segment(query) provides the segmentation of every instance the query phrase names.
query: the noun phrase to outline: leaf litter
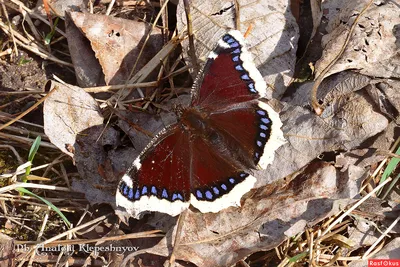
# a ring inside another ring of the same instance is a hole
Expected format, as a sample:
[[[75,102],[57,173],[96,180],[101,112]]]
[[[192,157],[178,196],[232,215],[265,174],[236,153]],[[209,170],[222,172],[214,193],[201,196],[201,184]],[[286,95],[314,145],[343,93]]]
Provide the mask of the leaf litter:
[[[320,117],[311,111],[309,97],[313,82],[306,82],[293,93],[285,92],[294,74],[299,33],[297,24],[286,1],[279,1],[271,5],[261,2],[238,1],[239,8],[229,1],[191,1],[190,9],[195,51],[191,51],[189,37],[182,42],[182,62],[194,68],[203,64],[208,53],[227,28],[240,28],[242,32],[253,26],[246,41],[258,67],[269,87],[268,98],[275,109],[279,110],[287,143],[277,151],[273,164],[267,170],[254,173],[258,180],[255,188],[244,196],[239,207],[232,207],[215,214],[202,214],[192,209],[186,210],[180,223],[174,218],[160,214],[151,214],[139,221],[129,221],[129,227],[119,224],[125,232],[139,232],[145,229],[159,229],[165,232],[165,237],[148,241],[141,239],[129,239],[123,244],[141,248],[143,262],[163,262],[170,257],[173,246],[173,258],[201,266],[223,266],[232,265],[244,259],[250,264],[266,251],[278,247],[287,253],[270,257],[268,263],[304,253],[309,254],[310,234],[315,242],[314,253],[323,246],[334,246],[340,240],[346,249],[340,254],[323,253],[318,260],[322,265],[337,256],[336,264],[347,261],[339,259],[375,242],[381,234],[376,229],[389,227],[395,218],[397,195],[393,193],[390,206],[382,207],[387,201],[376,201],[351,215],[344,221],[339,235],[327,240],[317,232],[326,230],[331,218],[335,218],[378,184],[375,173],[380,172],[377,164],[388,158],[389,148],[396,139],[396,123],[399,119],[398,82],[391,78],[397,78],[398,18],[394,12],[397,1],[380,4],[373,4],[361,18],[343,54],[319,86],[318,97],[324,105],[324,112]],[[179,94],[178,103],[188,103],[182,97],[191,90],[178,91],[170,81],[168,89],[158,80],[154,95],[150,87],[132,94],[142,102],[123,103],[119,98],[110,98],[110,93],[89,95],[83,87],[110,84],[122,84],[130,78],[130,71],[136,64],[138,72],[161,48],[163,40],[158,30],[154,34],[161,37],[144,47],[140,63],[135,62],[149,28],[148,24],[100,15],[73,12],[66,16],[68,42],[77,80],[81,87],[51,81],[51,87],[58,90],[44,102],[44,129],[51,142],[73,159],[79,174],[72,177],[72,190],[84,193],[90,204],[108,204],[115,208],[114,196],[117,183],[134,159],[157,132],[175,120],[170,97]],[[323,1],[321,9],[338,12],[323,12],[322,19],[328,20],[328,26],[322,42],[323,54],[316,64],[316,75],[331,61],[341,47],[357,11],[366,5],[368,1],[355,1],[348,3],[333,1]],[[187,22],[182,1],[177,7],[177,31],[182,33],[186,32]],[[381,250],[382,255],[396,255],[395,239],[387,239],[388,245]],[[173,59],[162,58],[161,67],[165,73]],[[110,235],[124,234],[113,231],[107,222],[104,231]],[[130,35],[130,28],[140,29],[135,36]],[[189,87],[188,82],[177,79],[176,83]],[[147,79],[160,79],[162,71]],[[384,147],[377,145],[377,139],[383,139]],[[314,23],[321,14],[313,14]],[[106,105],[98,99],[109,99]],[[387,154],[376,154],[379,149]],[[398,233],[398,228],[393,228],[394,233]],[[179,238],[174,242],[177,231]],[[108,260],[113,257],[106,253]],[[287,239],[296,236],[294,240]]]

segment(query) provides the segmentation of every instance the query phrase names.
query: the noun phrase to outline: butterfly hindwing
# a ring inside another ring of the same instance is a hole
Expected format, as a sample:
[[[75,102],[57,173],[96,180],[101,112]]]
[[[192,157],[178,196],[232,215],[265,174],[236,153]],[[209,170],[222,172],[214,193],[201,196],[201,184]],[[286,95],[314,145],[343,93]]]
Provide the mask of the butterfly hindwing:
[[[192,164],[191,183],[191,204],[202,212],[217,212],[225,208],[232,206],[239,206],[241,197],[253,187],[256,179],[244,171],[236,164],[213,148],[209,143],[200,138],[195,138],[191,144],[191,160]]]
[[[285,142],[282,132],[280,129],[282,125],[278,113],[273,110],[269,105],[259,100],[250,101],[240,105],[235,105],[231,106],[227,109],[217,111],[210,113],[210,124],[228,136],[236,141],[235,147],[241,146],[241,153],[246,158],[253,161],[244,166],[248,169],[264,169],[273,161],[275,150]]]

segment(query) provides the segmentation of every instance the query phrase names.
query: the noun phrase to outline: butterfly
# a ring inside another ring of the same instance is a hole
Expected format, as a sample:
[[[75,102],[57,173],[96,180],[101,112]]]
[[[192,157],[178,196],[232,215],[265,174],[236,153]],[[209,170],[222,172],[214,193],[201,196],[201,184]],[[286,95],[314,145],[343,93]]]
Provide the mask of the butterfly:
[[[281,129],[282,123],[277,112],[259,98],[266,96],[266,84],[246,48],[244,37],[239,31],[231,30],[223,35],[216,47],[209,55],[203,70],[198,75],[193,86],[191,104],[180,112],[178,122],[165,128],[156,136],[134,161],[131,167],[122,178],[117,188],[116,199],[117,207],[125,209],[132,217],[139,218],[143,212],[156,211],[176,216],[191,205],[203,213],[217,212],[228,207],[240,205],[240,198],[254,187],[256,179],[252,174],[253,170],[264,169],[273,161],[275,152],[285,141]]]

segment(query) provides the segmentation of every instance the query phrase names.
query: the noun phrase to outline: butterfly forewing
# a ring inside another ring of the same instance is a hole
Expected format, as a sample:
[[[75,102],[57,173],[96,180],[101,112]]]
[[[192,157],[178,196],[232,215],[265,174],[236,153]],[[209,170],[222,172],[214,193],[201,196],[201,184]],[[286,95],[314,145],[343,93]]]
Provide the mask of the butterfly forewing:
[[[251,56],[244,45],[244,38],[238,31],[232,31],[222,37],[218,44],[217,48],[210,54],[203,70],[194,83],[192,105],[210,109],[220,109],[232,104],[245,102],[251,100],[259,98],[266,95],[266,86],[264,80],[252,61]]]

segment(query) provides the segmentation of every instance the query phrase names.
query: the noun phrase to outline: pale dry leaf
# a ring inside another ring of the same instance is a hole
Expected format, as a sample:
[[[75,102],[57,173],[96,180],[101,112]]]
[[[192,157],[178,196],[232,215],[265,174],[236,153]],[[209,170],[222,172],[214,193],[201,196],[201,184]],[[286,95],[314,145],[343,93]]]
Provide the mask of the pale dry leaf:
[[[362,217],[362,216],[358,216],[357,215],[356,220],[357,218],[356,227],[354,227],[350,226],[348,230],[349,234],[349,238],[355,242],[356,244],[355,246],[351,248],[351,251],[356,250],[362,247],[369,246],[371,246],[378,238],[380,234],[380,233],[376,231],[376,224],[369,220]]]
[[[347,170],[350,165],[354,165],[358,166],[362,168],[366,168],[383,160],[385,157],[384,155],[380,155],[376,153],[376,149],[370,148],[366,148],[362,149],[355,149],[347,152],[341,153],[337,156],[336,157],[335,167],[342,167],[341,171],[343,171]]]
[[[329,116],[328,113],[331,112],[333,103],[336,99],[347,95],[351,92],[354,92],[359,90],[370,84],[372,79],[370,77],[351,71],[342,71],[342,72],[332,75],[323,80],[318,89],[317,94],[317,98],[323,102],[324,108],[328,110],[326,110],[324,116]],[[314,83],[310,81],[309,83],[305,83],[298,88],[295,93],[282,99],[282,101],[288,102],[292,105],[297,106],[310,106],[311,104],[310,100],[311,90]]]
[[[135,73],[143,67],[162,47],[162,40],[161,31],[157,28],[152,29],[151,25],[142,22],[107,16],[87,13],[71,12],[70,16],[76,27],[80,29],[81,31],[90,42],[95,55],[99,62],[105,76],[105,82],[107,85],[112,84],[122,84],[128,79],[131,72]],[[146,37],[150,34],[149,39],[141,56],[139,57],[140,52],[145,42]]]
[[[392,78],[400,78],[400,68],[398,67],[400,62],[399,47],[396,43],[398,39],[396,28],[400,23],[400,18],[398,12],[400,1],[396,0],[394,1],[387,1],[380,5],[372,4],[360,18],[348,44],[343,54],[336,63],[329,71],[326,76],[349,69],[357,69],[362,74],[369,76]],[[350,28],[358,14],[367,4],[369,0],[348,1],[344,3],[340,0],[333,0],[331,1],[324,1],[323,6],[328,2],[331,9],[335,6],[341,12],[337,12],[335,17],[331,17],[327,28],[328,32],[322,39],[324,48],[323,55],[316,64],[315,68],[317,77],[326,67],[339,53],[349,32]]]
[[[64,84],[53,81],[49,81],[48,84],[51,90],[56,90],[44,103],[44,130],[50,141],[62,151],[72,157],[75,155],[66,148],[70,145],[74,145],[78,134],[88,128],[103,124],[103,117],[94,98],[87,93],[80,87]]]
[[[69,14],[67,12],[65,19],[66,29],[66,33],[68,41],[68,46],[72,61],[74,66],[75,74],[77,82],[80,87],[88,87],[101,86],[105,85],[105,79],[100,64],[93,51],[90,44],[87,39],[82,33],[79,28],[75,26]]]
[[[50,8],[50,11],[59,17],[64,18],[65,13],[67,12],[76,11],[86,11],[87,3],[88,5],[89,0],[52,0],[47,2]],[[39,1],[38,0],[38,5],[39,3],[43,1]]]
[[[190,12],[192,19],[192,24],[194,35],[195,56],[200,62],[204,62],[209,53],[214,47],[220,37],[229,29],[237,29],[235,19],[240,27],[239,30],[244,34],[248,28],[252,25],[252,29],[246,39],[249,50],[255,60],[256,65],[264,78],[268,86],[267,98],[279,98],[285,91],[293,75],[296,58],[297,42],[299,36],[298,28],[287,1],[274,1],[273,5],[265,1],[229,1],[225,0],[213,1],[196,0],[190,2]],[[185,31],[187,22],[182,0],[178,6],[177,15],[177,27],[180,32]],[[193,58],[193,51],[190,52],[189,41],[185,40],[182,45],[185,53],[185,61],[190,62]]]
[[[364,141],[382,131],[387,127],[388,121],[384,116],[374,110],[373,106],[362,97],[359,96],[350,101],[338,114],[331,118],[323,119],[307,109],[297,106],[285,105],[280,115],[283,125],[282,129],[287,142],[275,152],[275,157],[273,163],[265,170],[261,170],[254,173],[257,178],[256,186],[260,186],[285,177],[297,171],[324,152],[335,150],[347,150],[359,145]],[[345,122],[344,126],[339,124]]]
[[[87,93],[81,88],[72,85],[62,84],[52,81],[49,85],[56,91],[45,101],[44,108],[44,125],[45,133],[53,144],[57,146],[60,150],[74,158],[74,161],[81,178],[73,178],[72,183],[72,189],[78,192],[84,193],[88,201],[93,204],[98,203],[108,203],[115,206],[115,190],[120,178],[133,161],[132,157],[137,152],[132,148],[119,148],[119,133],[114,129],[110,127],[105,128],[103,124],[103,117],[94,98]]]
[[[399,135],[399,128],[398,124],[394,121],[391,121],[383,132],[379,134],[376,138],[369,140],[369,142],[364,143],[365,146],[386,151],[384,150],[389,151]]]
[[[399,95],[400,82],[396,80],[388,79],[383,79],[378,82],[373,84],[375,89],[379,91],[377,94],[379,97],[378,101],[383,105],[380,107],[384,112],[398,124],[400,124],[400,93]]]
[[[321,5],[321,1],[319,0],[311,0],[310,3],[312,15],[313,27],[312,32],[310,38],[310,40],[314,37],[320,24],[323,13],[326,10],[322,10]]]
[[[389,118],[394,121],[398,118],[399,112],[396,108],[396,107],[391,104],[400,98],[396,96],[392,96],[391,98],[387,97],[387,95],[374,84],[367,87],[366,86],[366,90],[371,99],[376,105],[379,109],[380,112],[385,115]]]

